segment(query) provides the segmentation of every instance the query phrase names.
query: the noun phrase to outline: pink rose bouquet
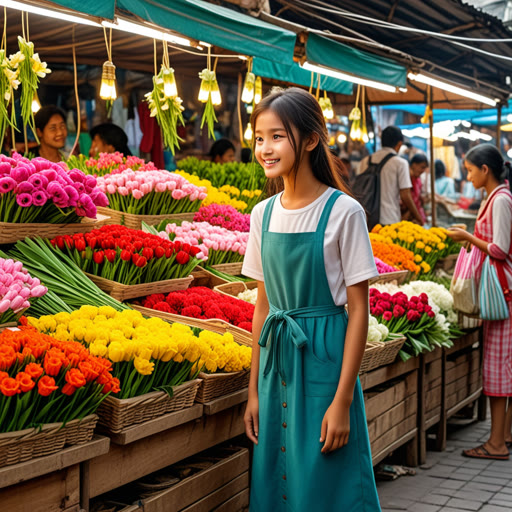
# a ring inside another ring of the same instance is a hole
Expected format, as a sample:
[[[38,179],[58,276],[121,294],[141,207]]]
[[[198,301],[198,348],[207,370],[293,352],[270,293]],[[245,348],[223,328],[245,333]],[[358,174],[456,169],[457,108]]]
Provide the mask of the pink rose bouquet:
[[[32,278],[24,268],[21,262],[8,259],[0,258],[0,324],[17,321],[24,310],[30,307],[30,299],[41,297],[47,293],[47,288],[41,285],[40,281],[36,278]]]
[[[398,271],[398,269],[392,266],[387,264],[380,259],[376,257],[374,257],[375,263],[377,267],[379,274],[383,274]]]
[[[206,197],[206,188],[194,185],[181,176],[167,171],[135,171],[128,169],[120,173],[108,174],[97,179],[99,189],[106,194],[111,208],[115,210],[131,214],[148,215],[158,215],[194,212],[198,210],[202,202]]]
[[[246,250],[249,233],[229,230],[218,226],[213,226],[206,222],[188,222],[184,221],[179,225],[172,223],[167,225],[164,232],[159,233],[162,237],[188,244],[192,246],[196,246],[200,249],[202,254],[207,255],[207,265],[215,265],[227,263],[234,263],[243,261]]]
[[[39,157],[29,160],[15,152],[12,158],[0,154],[0,221],[14,223],[73,223],[80,222],[80,217],[96,218],[97,206],[108,206],[108,201],[106,196],[97,186],[96,178],[86,175],[78,169],[73,169],[68,172],[63,165],[51,162],[43,158]]]
[[[125,170],[130,169],[134,171],[152,171],[157,169],[153,162],[146,163],[144,160],[135,156],[125,156],[118,151],[113,153],[100,153],[98,158],[88,158],[84,155],[70,157],[67,162],[68,168],[77,168],[81,170],[85,173],[97,176],[102,176],[109,174],[121,173]]]
[[[207,206],[202,206],[194,217],[194,222],[207,222],[212,225],[219,226],[231,231],[249,232],[250,228],[250,214],[239,213],[232,205],[221,205],[213,203]]]

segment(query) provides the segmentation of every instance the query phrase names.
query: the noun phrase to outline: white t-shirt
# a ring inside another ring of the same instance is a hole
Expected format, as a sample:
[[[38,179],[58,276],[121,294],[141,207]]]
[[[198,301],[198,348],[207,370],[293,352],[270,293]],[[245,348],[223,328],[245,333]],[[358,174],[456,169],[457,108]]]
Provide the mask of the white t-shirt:
[[[358,202],[349,196],[342,194],[334,204],[327,225],[324,237],[324,257],[328,282],[335,305],[345,305],[347,301],[346,287],[378,275],[369,239],[364,211]],[[282,192],[276,197],[269,226],[269,232],[288,233],[315,232],[317,226],[328,199],[335,189],[329,187],[320,197],[305,207],[293,210],[286,210],[281,203]],[[247,276],[260,281],[264,281],[261,254],[262,225],[264,212],[269,198],[255,207],[251,215],[251,226],[249,239],[244,261],[242,273]]]
[[[400,190],[412,188],[408,162],[404,158],[398,157],[391,157],[386,163],[382,169],[380,175],[380,184],[381,188],[380,201],[380,212],[379,221],[382,225],[397,223],[401,221],[400,200]],[[371,163],[380,163],[384,157],[390,153],[397,154],[395,150],[389,147],[385,147],[371,155]],[[369,157],[365,157],[360,163],[356,174],[360,174],[368,168]]]

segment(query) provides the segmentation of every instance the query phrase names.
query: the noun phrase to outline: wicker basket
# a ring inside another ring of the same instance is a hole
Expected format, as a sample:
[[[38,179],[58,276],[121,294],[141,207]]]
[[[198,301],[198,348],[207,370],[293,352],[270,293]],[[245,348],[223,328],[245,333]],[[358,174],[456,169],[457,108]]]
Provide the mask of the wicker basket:
[[[408,277],[410,271],[404,270],[400,270],[398,271],[380,274],[373,278],[369,279],[369,283],[370,285],[378,283],[389,283],[395,281],[399,285],[403,283]]]
[[[31,238],[38,237],[50,239],[60,235],[72,235],[76,233],[82,233],[89,232],[104,225],[108,222],[109,217],[104,215],[98,214],[97,219],[83,218],[82,222],[78,223],[62,224],[34,223],[16,223],[0,222],[0,244],[14,243],[25,238]]]
[[[163,415],[169,413],[190,407],[193,405],[201,380],[195,379],[173,387],[173,396],[171,397],[165,391],[158,391],[152,392],[136,397],[125,399],[120,399],[110,396],[103,401],[98,410],[99,420],[99,425],[106,427],[111,433],[118,433],[129,426],[142,423]]]
[[[99,207],[98,211],[110,217],[108,224],[118,224],[123,225],[129,228],[138,230],[142,229],[142,221],[149,225],[156,225],[165,220],[172,220],[193,221],[196,212],[183,213],[179,214],[172,214],[172,213],[161,215],[141,215],[125,213],[105,207]]]
[[[371,342],[375,345],[380,349],[376,351],[372,359],[372,364],[373,368],[375,368],[389,364],[393,363],[406,340],[406,337],[401,337],[385,342]]]
[[[257,288],[257,281],[246,282],[240,281],[241,282],[236,282],[219,285],[214,287],[214,290],[222,294],[238,298],[238,294],[243,292],[246,290],[251,290]]]
[[[228,332],[231,333],[235,341],[240,344],[247,346],[252,346],[252,333],[219,319],[202,320],[185,316],[173,314],[148,308],[135,304],[130,304],[130,307],[141,312],[144,316],[153,317],[157,317],[172,323],[179,323],[198,328],[215,332],[221,334]]]
[[[377,352],[380,352],[380,347],[372,342],[367,342],[367,343],[361,364],[359,372],[360,374],[365,373],[375,368],[374,361],[376,361],[376,356]]]
[[[219,277],[205,269],[198,266],[193,269],[192,275],[194,279],[193,284],[195,286],[203,286],[212,289],[219,285],[229,283],[224,279]]]
[[[236,263],[228,263],[216,265],[211,265],[211,269],[212,268],[216,270],[227,274],[236,276],[241,275],[242,272],[243,262],[240,262]]]
[[[11,322],[9,322],[1,324],[0,325],[0,332],[4,331],[6,329],[10,328],[17,327],[18,323],[15,321]]]
[[[478,328],[482,325],[482,320],[479,316],[473,315],[469,315],[458,311],[458,322],[459,326],[463,329],[468,329],[470,330]]]
[[[145,296],[156,293],[167,293],[187,289],[193,281],[193,277],[191,275],[187,277],[183,278],[152,282],[134,285],[126,285],[87,273],[84,274],[96,284],[99,288],[107,293],[112,297],[120,301]]]
[[[98,417],[94,414],[86,417],[81,420],[77,419],[71,421],[66,424],[60,423],[44,424],[40,429],[32,428],[21,431],[11,432],[0,434],[0,467],[24,462],[35,458],[49,455],[62,449],[67,445],[73,445],[84,444],[92,439]]]
[[[240,371],[241,372],[208,374],[202,372],[197,376],[202,380],[198,390],[195,401],[201,403],[205,403],[213,400],[221,396],[223,396],[247,387],[249,383],[250,370]]]

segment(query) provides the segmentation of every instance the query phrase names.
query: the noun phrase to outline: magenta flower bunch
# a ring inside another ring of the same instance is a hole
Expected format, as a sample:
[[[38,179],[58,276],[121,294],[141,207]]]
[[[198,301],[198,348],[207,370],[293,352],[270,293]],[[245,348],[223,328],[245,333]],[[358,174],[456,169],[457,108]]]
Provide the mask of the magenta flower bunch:
[[[135,171],[128,169],[120,173],[110,174],[97,178],[98,186],[108,197],[111,209],[130,214],[149,215],[161,215],[194,212],[198,210],[202,202],[206,197],[206,187],[194,185],[180,175],[161,170],[151,171]]]
[[[108,201],[106,196],[97,186],[95,177],[85,175],[81,170],[73,169],[68,172],[63,165],[57,164],[40,157],[30,160],[15,152],[11,158],[0,154],[0,221],[14,223],[72,223],[80,222],[80,217],[96,218],[96,206],[108,206]]]
[[[380,259],[376,257],[374,257],[375,263],[377,267],[379,274],[389,273],[392,272],[396,272],[398,269],[384,262]]]
[[[212,225],[219,226],[231,231],[248,232],[250,231],[250,214],[245,214],[238,212],[232,205],[221,205],[213,203],[207,206],[202,206],[194,217],[194,222],[207,222]]]
[[[47,293],[47,288],[42,285],[39,279],[31,277],[21,262],[8,259],[0,258],[0,324],[4,324],[10,322],[18,320],[24,310],[30,307],[30,299],[41,297]]]

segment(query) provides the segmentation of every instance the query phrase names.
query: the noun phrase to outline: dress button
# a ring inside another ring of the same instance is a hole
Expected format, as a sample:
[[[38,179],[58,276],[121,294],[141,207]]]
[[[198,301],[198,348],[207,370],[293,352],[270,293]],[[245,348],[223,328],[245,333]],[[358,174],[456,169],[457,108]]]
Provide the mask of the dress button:
[[[286,480],[286,475],[283,475],[282,478],[284,480]]]
[[[282,425],[283,428],[287,428],[287,423],[285,422],[283,422]]]
[[[282,453],[283,452],[287,451],[286,450],[286,449],[283,445],[281,448]]]
[[[283,402],[282,407],[285,408],[287,407],[287,403],[285,402]]]
[[[287,499],[286,495],[283,495],[283,500],[286,500]]]
[[[283,379],[282,384],[282,386],[286,386],[286,383]]]

